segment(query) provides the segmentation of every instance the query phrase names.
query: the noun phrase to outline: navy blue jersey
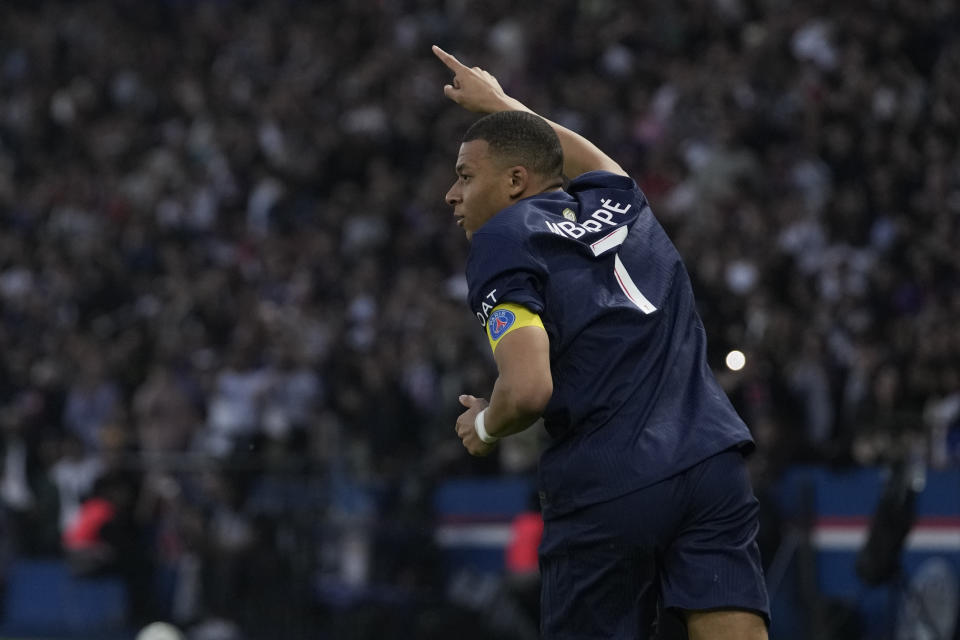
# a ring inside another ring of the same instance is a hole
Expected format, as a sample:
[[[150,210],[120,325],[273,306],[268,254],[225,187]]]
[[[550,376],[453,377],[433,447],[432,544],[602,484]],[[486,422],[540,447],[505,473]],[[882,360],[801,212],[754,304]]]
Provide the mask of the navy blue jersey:
[[[550,358],[554,391],[543,417],[552,441],[541,457],[539,470],[543,511],[546,518],[617,497],[667,478],[727,448],[752,443],[749,432],[716,381],[706,361],[706,335],[696,310],[690,280],[678,253],[655,218],[643,193],[630,178],[605,172],[589,172],[570,182],[567,191],[548,192],[527,198],[499,212],[473,235],[466,271],[470,304],[482,326],[497,303],[515,302],[540,315],[550,340]]]

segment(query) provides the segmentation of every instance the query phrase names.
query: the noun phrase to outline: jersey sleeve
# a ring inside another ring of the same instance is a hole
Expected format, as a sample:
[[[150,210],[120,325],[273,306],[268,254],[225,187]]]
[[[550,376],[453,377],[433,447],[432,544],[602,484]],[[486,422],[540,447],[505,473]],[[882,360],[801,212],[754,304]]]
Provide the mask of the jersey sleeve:
[[[481,231],[474,235],[467,264],[466,273],[470,308],[482,326],[486,327],[488,318],[497,305],[511,303],[519,305],[534,314],[540,314],[544,308],[543,294],[546,271],[544,264],[523,242],[509,236]]]
[[[639,196],[646,202],[646,200],[635,181],[629,177],[605,171],[590,171],[579,176],[570,181],[566,191],[573,193],[594,189],[616,190],[623,192],[630,192],[634,197]]]

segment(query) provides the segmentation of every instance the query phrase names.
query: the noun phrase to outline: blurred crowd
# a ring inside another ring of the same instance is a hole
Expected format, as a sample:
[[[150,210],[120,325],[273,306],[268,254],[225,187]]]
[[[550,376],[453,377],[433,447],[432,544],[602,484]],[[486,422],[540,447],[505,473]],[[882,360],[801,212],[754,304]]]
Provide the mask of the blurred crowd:
[[[460,136],[473,118],[442,97],[448,74],[429,52],[433,42],[496,75],[510,94],[595,141],[637,179],[687,262],[711,345],[711,363],[761,445],[754,460],[757,483],[771,483],[787,464],[809,460],[841,465],[879,464],[909,452],[940,468],[960,462],[960,42],[960,8],[949,0],[794,3],[787,0],[657,0],[627,4],[596,0],[536,3],[405,0],[357,3],[96,0],[86,3],[11,1],[0,4],[0,487],[4,556],[63,554],[79,572],[117,571],[132,584],[134,615],[194,622],[216,615],[244,626],[243,592],[265,584],[304,584],[304,603],[333,583],[421,594],[435,582],[436,563],[403,550],[430,547],[430,488],[453,474],[532,473],[543,434],[508,440],[493,459],[469,460],[452,432],[459,393],[488,394],[495,372],[486,342],[465,305],[465,241],[442,197],[450,185]],[[746,354],[746,366],[734,372],[723,361],[733,348]]]

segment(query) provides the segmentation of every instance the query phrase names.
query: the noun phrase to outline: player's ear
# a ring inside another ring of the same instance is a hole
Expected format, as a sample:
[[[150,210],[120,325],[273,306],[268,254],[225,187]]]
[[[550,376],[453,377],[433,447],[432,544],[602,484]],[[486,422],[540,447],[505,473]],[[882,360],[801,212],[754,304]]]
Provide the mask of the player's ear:
[[[527,168],[521,165],[518,165],[510,168],[508,172],[509,180],[509,193],[512,198],[522,197],[526,190],[529,184],[530,176]]]

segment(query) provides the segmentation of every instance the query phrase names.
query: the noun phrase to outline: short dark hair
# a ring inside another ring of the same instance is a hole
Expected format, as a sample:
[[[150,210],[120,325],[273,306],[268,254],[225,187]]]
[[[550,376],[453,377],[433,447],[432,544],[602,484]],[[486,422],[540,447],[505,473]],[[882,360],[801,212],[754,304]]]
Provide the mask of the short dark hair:
[[[538,174],[547,177],[561,176],[563,171],[563,152],[558,136],[544,119],[534,114],[521,111],[504,111],[490,114],[479,119],[469,128],[463,138],[464,143],[476,140],[483,140],[487,142],[492,152],[502,158],[510,165],[521,165]]]

